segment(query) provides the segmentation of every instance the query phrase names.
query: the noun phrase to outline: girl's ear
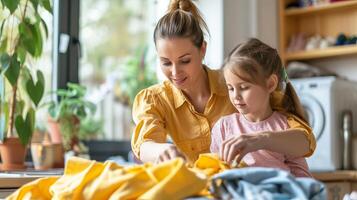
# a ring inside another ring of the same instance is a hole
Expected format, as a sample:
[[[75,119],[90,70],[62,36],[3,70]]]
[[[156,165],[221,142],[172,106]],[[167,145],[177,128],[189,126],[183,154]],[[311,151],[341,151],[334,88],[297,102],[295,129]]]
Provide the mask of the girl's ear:
[[[272,76],[271,74],[267,81],[267,88],[269,92],[271,92],[275,91],[276,87],[277,89],[278,83],[278,76],[276,74],[272,74]]]

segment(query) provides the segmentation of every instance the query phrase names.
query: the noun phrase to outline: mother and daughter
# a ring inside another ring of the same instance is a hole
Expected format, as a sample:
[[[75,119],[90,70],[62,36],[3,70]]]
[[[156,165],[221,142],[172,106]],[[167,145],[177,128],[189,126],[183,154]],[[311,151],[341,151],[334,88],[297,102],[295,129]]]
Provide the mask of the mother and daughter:
[[[206,52],[206,43],[204,39],[204,29],[208,29],[197,8],[190,0],[172,0],[170,4],[167,14],[162,17],[157,24],[154,31],[154,40],[162,71],[168,79],[161,84],[155,85],[143,90],[137,95],[133,105],[133,117],[136,125],[132,138],[132,149],[137,158],[144,162],[163,162],[177,157],[181,157],[192,163],[198,158],[199,154],[210,152],[217,153],[220,159],[229,163],[238,163],[242,160],[249,166],[258,166],[279,168],[288,171],[298,177],[311,176],[304,158],[311,155],[315,148],[316,142],[311,129],[307,123],[301,106],[293,88],[287,77],[285,70],[277,51],[257,39],[251,39],[235,47],[225,60],[222,70],[213,70],[202,63]]]

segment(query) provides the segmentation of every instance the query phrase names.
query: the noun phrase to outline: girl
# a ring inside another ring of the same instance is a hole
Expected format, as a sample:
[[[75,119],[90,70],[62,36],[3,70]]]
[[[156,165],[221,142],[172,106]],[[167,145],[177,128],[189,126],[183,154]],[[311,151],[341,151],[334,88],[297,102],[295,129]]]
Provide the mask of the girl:
[[[230,100],[232,104],[238,112],[222,117],[215,125],[212,130],[211,152],[220,154],[221,159],[228,162],[244,160],[248,166],[255,166],[280,168],[289,172],[298,177],[302,177],[311,176],[305,159],[301,156],[297,156],[286,154],[287,149],[300,148],[298,145],[294,145],[294,141],[289,141],[277,143],[273,142],[272,138],[286,137],[286,133],[281,132],[290,128],[285,113],[292,113],[302,119],[306,122],[302,107],[291,84],[288,80],[285,69],[279,56],[276,50],[270,47],[257,39],[251,39],[246,42],[237,46],[230,54],[225,61],[223,69]],[[272,101],[281,101],[284,109],[277,110],[272,107]],[[285,83],[285,93],[281,92]],[[250,142],[244,142],[248,137]]]

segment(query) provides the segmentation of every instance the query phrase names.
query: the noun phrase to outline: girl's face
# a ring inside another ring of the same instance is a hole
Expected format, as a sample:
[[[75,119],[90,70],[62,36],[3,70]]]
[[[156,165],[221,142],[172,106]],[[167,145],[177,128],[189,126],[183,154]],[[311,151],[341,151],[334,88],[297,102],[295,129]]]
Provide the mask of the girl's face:
[[[186,38],[166,38],[164,39],[158,39],[156,43],[157,52],[160,60],[160,66],[165,76],[178,88],[184,90],[189,88],[193,89],[192,88],[199,79],[204,74],[204,70],[202,66],[202,61],[204,57],[206,49],[206,44],[204,43],[200,49],[193,45],[190,39]]]
[[[238,76],[231,72],[230,69],[224,70],[224,75],[228,89],[230,101],[240,113],[244,115],[245,118],[251,121],[260,121],[265,119],[271,115],[272,111],[270,104],[270,94],[275,90],[276,86],[275,75],[271,75],[271,77],[266,80],[266,86],[261,85],[245,81]]]

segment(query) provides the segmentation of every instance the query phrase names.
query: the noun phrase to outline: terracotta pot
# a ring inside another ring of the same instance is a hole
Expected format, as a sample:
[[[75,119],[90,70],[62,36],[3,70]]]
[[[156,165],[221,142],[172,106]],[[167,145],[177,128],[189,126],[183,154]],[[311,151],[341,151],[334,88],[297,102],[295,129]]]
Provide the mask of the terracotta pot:
[[[27,150],[27,148],[21,144],[19,138],[12,137],[10,138],[6,138],[3,143],[0,144],[0,150],[2,162],[1,166],[1,170],[18,170],[25,169],[26,167],[24,163]]]
[[[53,168],[63,168],[64,166],[64,156],[65,152],[62,144],[52,144],[53,148]]]
[[[50,133],[51,141],[54,144],[62,144],[62,136],[61,134],[59,122],[58,122],[54,120],[50,117],[48,117],[48,132]]]

